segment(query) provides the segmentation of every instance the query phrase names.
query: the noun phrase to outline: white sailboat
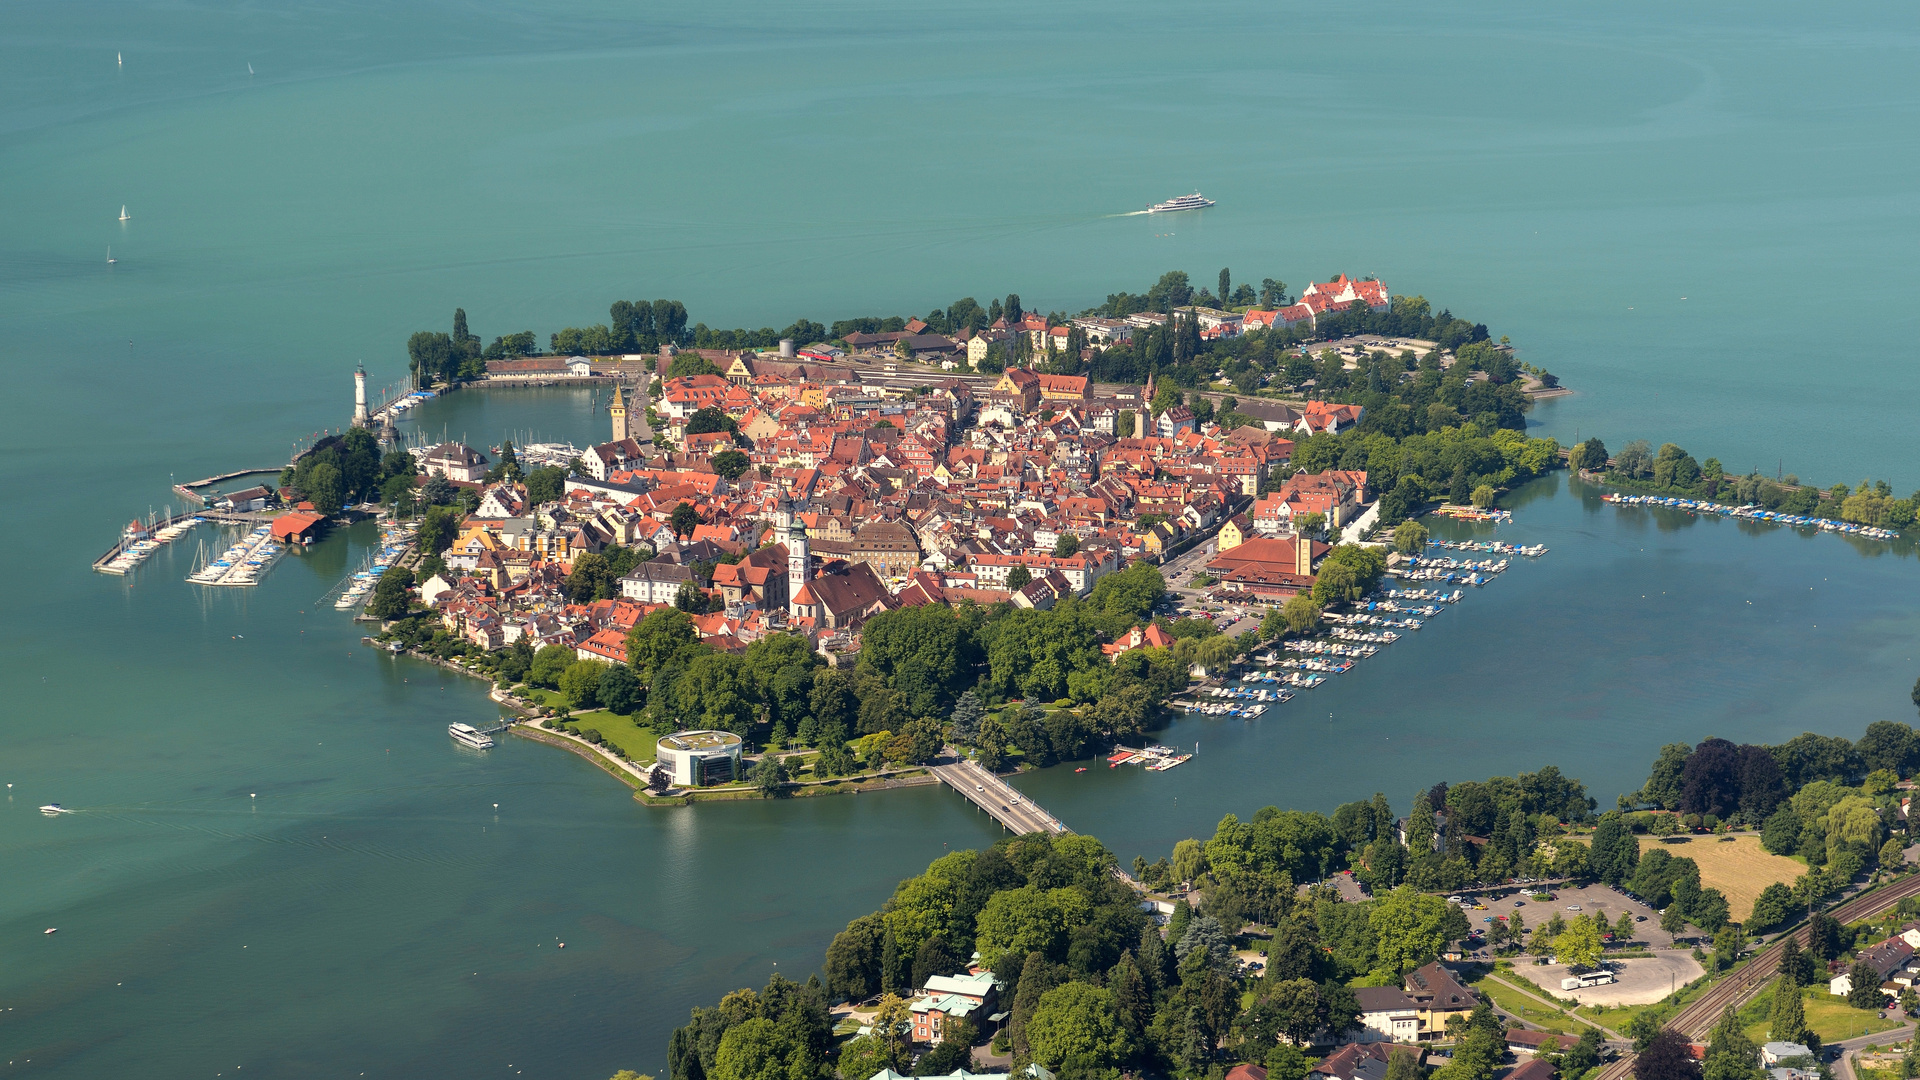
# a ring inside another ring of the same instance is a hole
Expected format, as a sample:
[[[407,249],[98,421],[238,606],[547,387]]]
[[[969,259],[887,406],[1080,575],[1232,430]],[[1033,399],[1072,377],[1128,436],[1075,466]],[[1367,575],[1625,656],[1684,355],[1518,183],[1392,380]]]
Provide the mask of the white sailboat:
[[[127,207],[124,203],[118,220],[122,222],[130,220],[130,216]]]
[[[109,244],[107,251],[107,263],[110,265],[117,263],[117,259],[114,258],[111,253],[111,248]]]
[[[249,62],[247,65],[250,77],[255,74],[254,70]]]
[[[117,66],[123,66],[123,55],[117,51],[116,56],[116,62]]]

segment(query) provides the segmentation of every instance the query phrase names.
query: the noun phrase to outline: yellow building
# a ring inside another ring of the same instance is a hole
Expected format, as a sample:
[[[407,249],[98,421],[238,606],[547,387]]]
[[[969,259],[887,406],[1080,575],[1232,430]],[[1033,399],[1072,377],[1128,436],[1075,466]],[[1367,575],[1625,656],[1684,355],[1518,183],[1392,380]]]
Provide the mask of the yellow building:
[[[1252,527],[1243,514],[1236,514],[1223,525],[1218,535],[1218,552],[1223,553],[1239,546],[1247,540],[1252,531]]]

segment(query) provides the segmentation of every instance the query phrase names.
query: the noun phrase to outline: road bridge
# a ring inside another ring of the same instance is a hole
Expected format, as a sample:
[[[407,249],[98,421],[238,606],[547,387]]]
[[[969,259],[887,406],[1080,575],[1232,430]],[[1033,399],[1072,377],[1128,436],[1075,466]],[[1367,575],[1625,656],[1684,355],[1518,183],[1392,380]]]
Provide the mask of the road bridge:
[[[932,766],[930,771],[941,782],[958,792],[1014,834],[1043,833],[1057,835],[1071,832],[1059,820],[1013,788],[1002,779],[970,758],[959,757],[956,752],[954,762]]]

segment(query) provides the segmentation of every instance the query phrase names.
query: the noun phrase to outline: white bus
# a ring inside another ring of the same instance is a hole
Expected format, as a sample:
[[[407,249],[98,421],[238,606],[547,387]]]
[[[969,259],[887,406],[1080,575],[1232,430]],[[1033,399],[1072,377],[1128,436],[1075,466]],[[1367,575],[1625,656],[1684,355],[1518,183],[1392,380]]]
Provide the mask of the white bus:
[[[1566,990],[1572,990],[1613,983],[1617,980],[1612,971],[1602,969],[1575,976],[1565,977],[1561,982],[1561,989]]]

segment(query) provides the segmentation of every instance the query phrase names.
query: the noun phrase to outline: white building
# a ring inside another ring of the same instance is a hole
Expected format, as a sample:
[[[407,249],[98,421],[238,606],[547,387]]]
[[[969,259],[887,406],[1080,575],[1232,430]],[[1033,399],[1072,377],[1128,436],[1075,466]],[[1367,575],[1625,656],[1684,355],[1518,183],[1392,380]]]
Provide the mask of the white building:
[[[657,745],[657,763],[667,770],[674,785],[682,787],[697,787],[729,782],[741,777],[742,741],[740,737],[729,732],[712,730],[690,730],[675,733],[660,739]]]
[[[437,446],[413,451],[422,472],[430,476],[439,475],[455,481],[474,482],[484,480],[487,470],[488,460],[485,455],[461,443],[449,442]]]
[[[1360,1011],[1360,1026],[1355,1042],[1377,1042],[1416,1043],[1419,1038],[1419,1010],[1412,997],[1398,987],[1357,988],[1354,992]]]

